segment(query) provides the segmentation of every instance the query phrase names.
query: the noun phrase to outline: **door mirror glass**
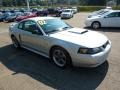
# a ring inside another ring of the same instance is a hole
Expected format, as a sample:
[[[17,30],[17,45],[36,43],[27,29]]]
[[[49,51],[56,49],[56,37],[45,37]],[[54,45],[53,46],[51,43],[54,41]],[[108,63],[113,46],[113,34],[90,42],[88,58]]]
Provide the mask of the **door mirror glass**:
[[[104,16],[104,18],[108,18],[108,16]]]
[[[33,30],[32,29],[32,34],[43,35],[41,31],[37,29]]]
[[[37,34],[39,30],[35,29],[37,30],[33,30],[31,31],[32,33],[33,34]]]
[[[29,30],[30,30],[32,34],[43,35],[38,26],[36,25],[30,25],[32,26],[28,26],[30,27]]]

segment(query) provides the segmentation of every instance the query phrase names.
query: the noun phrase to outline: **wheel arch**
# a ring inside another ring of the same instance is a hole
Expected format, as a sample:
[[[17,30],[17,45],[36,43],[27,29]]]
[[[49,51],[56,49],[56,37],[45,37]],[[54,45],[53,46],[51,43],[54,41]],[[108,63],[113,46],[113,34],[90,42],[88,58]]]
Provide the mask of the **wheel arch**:
[[[52,50],[57,47],[61,48],[66,51],[68,56],[69,56],[68,65],[73,66],[73,64],[71,56],[67,49],[66,49],[59,45],[55,45],[51,47],[49,51],[49,57],[52,58]]]
[[[13,41],[17,43],[15,44],[18,46],[13,45],[17,48],[20,48],[20,44],[18,40],[14,34],[9,35],[11,36],[12,43]],[[14,43],[13,42],[13,44],[14,44]]]
[[[51,46],[51,48],[49,50],[49,57],[51,57],[52,50],[57,47],[63,48],[64,50],[64,48],[59,45],[55,45]]]
[[[57,47],[61,48],[67,52],[70,57],[71,59],[71,57],[67,49],[59,45],[54,45],[50,48],[49,52],[49,56],[51,59],[52,50]]]
[[[13,34],[9,35],[12,37],[15,37],[15,35]]]
[[[101,28],[101,22],[96,20],[92,22],[91,25],[92,27],[93,23],[98,22],[100,25]]]
[[[10,36],[11,38],[14,37],[20,42],[21,42],[21,38],[19,33],[19,35],[15,35],[13,32]]]

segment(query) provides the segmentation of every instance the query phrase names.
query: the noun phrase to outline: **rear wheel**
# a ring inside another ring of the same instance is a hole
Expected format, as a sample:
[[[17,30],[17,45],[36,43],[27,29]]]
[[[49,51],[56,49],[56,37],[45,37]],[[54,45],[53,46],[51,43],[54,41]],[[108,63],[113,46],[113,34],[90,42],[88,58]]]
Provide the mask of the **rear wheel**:
[[[11,36],[12,42],[15,48],[20,48],[20,45],[16,37],[15,36]]]
[[[69,64],[71,64],[71,59],[67,51],[60,47],[56,47],[52,49],[51,57],[56,65],[59,67],[63,68],[67,66]]]
[[[95,29],[99,29],[101,26],[100,22],[95,21],[95,22],[92,23],[92,28]]]
[[[3,19],[3,22],[6,22],[6,19]]]

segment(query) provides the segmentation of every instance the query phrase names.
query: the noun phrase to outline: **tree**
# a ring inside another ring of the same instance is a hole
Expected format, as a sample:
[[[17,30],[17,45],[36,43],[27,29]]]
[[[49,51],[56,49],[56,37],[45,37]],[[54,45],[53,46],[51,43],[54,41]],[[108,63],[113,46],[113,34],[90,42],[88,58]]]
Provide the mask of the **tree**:
[[[82,5],[105,5],[106,4],[106,0],[79,0],[79,4]]]
[[[106,1],[104,0],[88,0],[88,5],[105,5],[106,3]]]
[[[14,0],[3,0],[2,4],[3,2],[3,6],[11,5],[13,1]]]
[[[79,5],[77,4],[82,5],[87,5],[85,6],[90,5],[96,5],[100,6],[101,4],[101,6],[106,5],[106,3],[107,1],[111,1],[112,0],[30,0],[30,5],[43,5],[56,4],[66,5],[67,4],[71,4],[76,5],[74,4]],[[26,5],[26,0],[3,0],[3,6],[10,5],[12,5],[17,6],[15,5],[19,6]],[[117,1],[117,4],[120,4],[120,0],[114,0]]]

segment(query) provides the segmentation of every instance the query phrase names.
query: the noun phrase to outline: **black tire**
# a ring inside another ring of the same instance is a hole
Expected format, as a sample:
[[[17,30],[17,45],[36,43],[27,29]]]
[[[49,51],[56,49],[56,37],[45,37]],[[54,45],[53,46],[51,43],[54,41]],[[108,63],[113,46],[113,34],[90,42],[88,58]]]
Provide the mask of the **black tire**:
[[[4,18],[3,20],[4,24],[6,21]]]
[[[72,19],[74,16],[75,15],[72,15]]]
[[[71,58],[68,52],[64,49],[60,47],[54,47],[51,52],[51,58],[58,67],[63,68],[64,68],[69,65],[72,65]],[[60,54],[59,53],[57,57],[57,53],[58,51],[62,52]],[[56,57],[55,55],[56,52]],[[63,55],[62,56],[62,54],[63,54]],[[62,57],[63,56],[65,57]],[[58,59],[59,59],[59,60],[58,61]]]
[[[92,23],[91,27],[94,29],[99,29],[101,26],[100,22],[96,21]]]
[[[20,48],[20,45],[16,37],[15,36],[11,36],[12,42],[14,47],[16,48]]]

